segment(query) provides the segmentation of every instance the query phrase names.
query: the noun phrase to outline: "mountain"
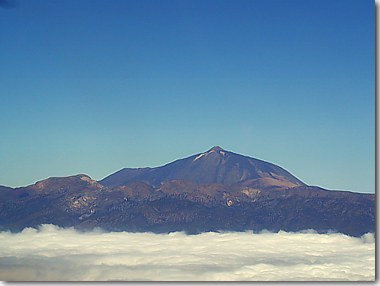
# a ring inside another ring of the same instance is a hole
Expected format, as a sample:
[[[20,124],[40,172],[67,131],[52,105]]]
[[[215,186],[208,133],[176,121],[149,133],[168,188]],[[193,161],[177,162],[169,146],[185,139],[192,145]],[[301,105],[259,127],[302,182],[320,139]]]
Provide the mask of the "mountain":
[[[272,231],[299,231],[307,229],[313,229],[320,233],[335,231],[355,236],[375,231],[375,195],[341,191],[334,191],[307,185],[286,170],[274,164],[228,151],[216,146],[207,151],[155,168],[122,169],[98,182],[83,174],[66,177],[52,177],[29,186],[18,188],[0,187],[0,230],[19,231],[26,227],[35,227],[41,224],[50,223],[65,227],[73,227],[84,230],[100,227],[106,230],[121,231],[149,231],[156,232],[185,231],[189,233],[198,233],[208,231],[260,231],[264,229]]]
[[[260,160],[237,154],[224,150],[220,146],[216,146],[205,152],[181,159],[157,168],[143,168],[135,169],[125,168],[101,180],[100,183],[110,187],[128,184],[133,181],[140,181],[148,183],[156,187],[167,181],[174,180],[186,180],[194,182],[198,184],[208,184],[217,183],[229,186],[238,183],[248,186],[253,185],[259,185],[271,187],[285,187],[304,186],[305,184],[294,176],[279,166]]]

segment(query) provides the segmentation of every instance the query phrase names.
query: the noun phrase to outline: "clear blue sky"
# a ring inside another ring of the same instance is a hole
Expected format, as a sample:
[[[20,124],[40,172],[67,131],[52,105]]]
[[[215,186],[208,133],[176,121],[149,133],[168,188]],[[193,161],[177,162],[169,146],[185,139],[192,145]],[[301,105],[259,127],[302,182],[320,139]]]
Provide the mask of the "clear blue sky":
[[[156,166],[209,149],[215,144],[228,150],[269,161],[284,167],[306,183],[327,188],[375,193],[375,146],[374,1],[354,0],[216,0],[134,0],[14,0],[14,8],[0,8],[0,185],[23,186],[48,177],[85,173],[98,180],[123,167]]]

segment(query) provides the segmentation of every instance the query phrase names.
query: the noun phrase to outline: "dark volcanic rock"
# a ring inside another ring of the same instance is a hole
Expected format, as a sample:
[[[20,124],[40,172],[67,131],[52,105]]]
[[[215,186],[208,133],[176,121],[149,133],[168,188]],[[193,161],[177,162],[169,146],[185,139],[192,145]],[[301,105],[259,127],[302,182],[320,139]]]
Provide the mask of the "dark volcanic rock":
[[[69,177],[47,179],[30,186],[16,189],[0,186],[0,229],[18,231],[26,227],[35,227],[41,224],[50,223],[65,227],[72,226],[84,230],[100,227],[107,230],[146,231],[160,232],[183,231],[194,233],[209,231],[259,231],[264,229],[272,231],[297,231],[313,229],[319,232],[336,231],[356,236],[375,231],[375,195],[326,190],[318,187],[308,186],[282,168],[270,163],[240,155],[215,147],[208,151],[156,168],[124,169],[98,182],[83,174]]]

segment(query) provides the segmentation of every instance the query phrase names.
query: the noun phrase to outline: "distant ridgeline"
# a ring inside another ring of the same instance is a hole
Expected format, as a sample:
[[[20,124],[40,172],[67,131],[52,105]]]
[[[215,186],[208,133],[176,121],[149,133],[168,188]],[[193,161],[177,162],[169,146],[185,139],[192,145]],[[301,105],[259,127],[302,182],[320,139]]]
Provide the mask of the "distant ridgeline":
[[[320,233],[331,232],[339,232],[358,237],[367,232],[375,232],[375,195],[340,191],[332,191],[313,186],[308,186],[283,168],[268,162],[230,152],[216,146],[207,151],[155,168],[125,168],[109,176],[98,182],[85,175],[49,178],[26,187],[18,188],[0,187],[0,229],[4,230],[19,231],[26,227],[35,227],[41,224],[53,224],[64,227],[74,227],[78,229],[87,230],[97,227],[113,231],[158,232],[184,231],[192,234],[210,231],[259,231],[263,230],[276,231],[298,231],[312,229]]]

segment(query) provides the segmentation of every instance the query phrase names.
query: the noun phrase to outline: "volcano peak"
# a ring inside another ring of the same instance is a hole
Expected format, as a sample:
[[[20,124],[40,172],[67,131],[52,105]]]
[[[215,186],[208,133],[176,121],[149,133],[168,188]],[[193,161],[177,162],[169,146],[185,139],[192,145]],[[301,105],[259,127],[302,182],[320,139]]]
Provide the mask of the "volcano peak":
[[[213,146],[212,148],[207,151],[207,152],[211,152],[226,151],[224,149],[219,146]]]

